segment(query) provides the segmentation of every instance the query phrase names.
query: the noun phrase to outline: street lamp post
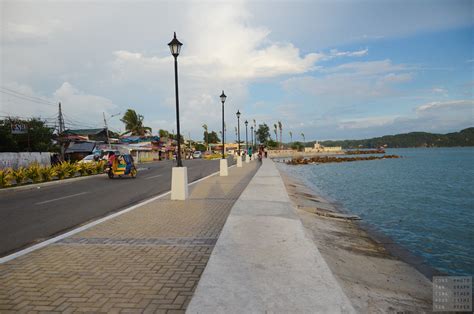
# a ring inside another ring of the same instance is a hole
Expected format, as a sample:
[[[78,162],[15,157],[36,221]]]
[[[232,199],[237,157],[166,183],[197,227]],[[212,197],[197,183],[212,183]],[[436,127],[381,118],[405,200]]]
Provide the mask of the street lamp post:
[[[240,116],[241,114],[239,110],[238,110],[236,114],[237,115],[238,123],[238,154],[239,158],[241,156],[240,141]]]
[[[254,135],[253,137],[254,133],[254,128],[255,127],[251,126],[251,142],[252,152],[254,149]]]
[[[222,93],[220,96],[220,97],[222,104],[222,159],[225,159],[225,132],[224,112],[224,104],[227,96],[223,93],[225,92],[223,90]]]
[[[180,133],[179,110],[178,78],[178,73],[177,58],[180,52],[182,44],[176,37],[176,33],[175,32],[172,41],[168,45],[172,54],[174,58],[175,82],[176,111],[177,133],[177,142],[178,146],[177,157],[177,167],[173,167],[172,171],[171,194],[171,200],[185,200],[188,196],[188,187],[187,168],[182,166],[181,153],[181,137]]]
[[[248,153],[248,122],[246,119],[245,123],[246,129],[246,150]]]
[[[178,83],[178,71],[177,58],[180,52],[182,44],[176,37],[176,33],[174,33],[174,37],[168,45],[172,54],[174,58],[175,80],[175,87],[176,109],[177,132],[178,153],[177,151],[177,167],[182,167],[181,152],[180,146],[181,142],[180,132],[179,111],[179,106]]]
[[[224,110],[224,104],[227,96],[223,93],[225,92],[223,90],[220,96],[221,101],[222,105],[222,157],[220,161],[220,176],[228,176],[228,169],[227,160],[225,157],[225,131]]]
[[[246,119],[245,123],[246,129],[246,155],[245,162],[247,163],[249,162],[248,147],[248,122]]]

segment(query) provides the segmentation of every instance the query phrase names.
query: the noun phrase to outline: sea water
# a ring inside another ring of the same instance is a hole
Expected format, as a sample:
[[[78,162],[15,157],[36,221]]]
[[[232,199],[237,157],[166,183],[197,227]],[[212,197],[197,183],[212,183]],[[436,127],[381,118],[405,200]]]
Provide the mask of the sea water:
[[[338,203],[346,210],[359,216],[370,225],[416,255],[426,260],[429,265],[443,273],[451,275],[474,275],[474,148],[415,148],[413,149],[387,149],[385,153],[399,155],[404,158],[378,160],[292,166],[284,165],[282,169],[302,179],[317,192]]]

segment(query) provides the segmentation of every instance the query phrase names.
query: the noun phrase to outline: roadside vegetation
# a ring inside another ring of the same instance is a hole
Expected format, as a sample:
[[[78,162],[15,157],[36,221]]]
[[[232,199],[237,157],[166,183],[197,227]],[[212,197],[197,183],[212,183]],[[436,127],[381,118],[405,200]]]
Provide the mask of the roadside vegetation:
[[[77,163],[63,162],[53,166],[42,166],[37,163],[34,163],[27,167],[21,167],[17,169],[8,168],[4,169],[0,169],[0,188],[4,188],[12,186],[18,186],[26,184],[46,182],[50,181],[82,176],[96,175],[104,172],[106,161],[98,161],[100,162],[88,163]]]

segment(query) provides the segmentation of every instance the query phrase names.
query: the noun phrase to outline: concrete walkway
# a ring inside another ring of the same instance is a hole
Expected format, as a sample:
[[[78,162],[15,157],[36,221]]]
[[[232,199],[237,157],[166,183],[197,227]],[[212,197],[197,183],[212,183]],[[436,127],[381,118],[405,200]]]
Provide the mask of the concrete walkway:
[[[171,201],[167,195],[128,212],[38,250],[0,264],[0,313],[41,313],[64,313],[77,312],[100,313],[183,313],[189,302],[223,226],[232,207],[253,176],[258,166],[255,161],[242,168],[230,168],[228,177],[213,176],[190,186],[190,198],[185,201]]]
[[[272,160],[265,159],[259,170],[233,207],[187,310],[189,313],[351,313],[355,311],[331,272],[314,243],[306,234],[302,225],[291,204],[282,180]]]

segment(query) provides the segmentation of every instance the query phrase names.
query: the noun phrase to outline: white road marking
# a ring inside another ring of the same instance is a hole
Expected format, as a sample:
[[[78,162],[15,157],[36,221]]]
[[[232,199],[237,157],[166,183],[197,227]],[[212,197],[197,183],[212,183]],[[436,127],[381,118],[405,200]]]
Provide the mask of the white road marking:
[[[77,196],[82,195],[89,193],[90,192],[82,192],[80,193],[79,193],[62,197],[45,201],[36,203],[35,205],[40,205],[56,201],[68,198]]]
[[[148,177],[143,178],[145,179],[151,179],[156,178],[162,176],[161,174],[159,175],[152,176]]]
[[[151,202],[161,198],[171,193],[171,191],[167,192],[132,206],[121,211],[102,218],[90,223],[72,230],[68,232],[42,242],[27,248],[4,257],[0,258],[0,264],[2,264],[19,257],[42,248],[48,245],[59,241],[63,239],[88,229],[94,226],[111,219],[126,213]],[[188,184],[190,186],[195,184],[219,173],[218,171],[207,176]],[[228,167],[230,168],[235,166],[235,165]]]

